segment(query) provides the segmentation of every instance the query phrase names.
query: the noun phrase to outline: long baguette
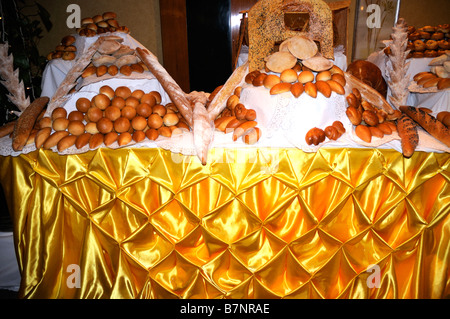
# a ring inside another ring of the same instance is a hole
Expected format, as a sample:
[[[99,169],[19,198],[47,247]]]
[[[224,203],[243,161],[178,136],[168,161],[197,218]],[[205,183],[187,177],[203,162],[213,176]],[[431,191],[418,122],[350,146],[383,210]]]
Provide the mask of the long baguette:
[[[411,157],[415,151],[416,148],[419,142],[419,138],[417,129],[417,125],[415,123],[410,117],[405,114],[401,114],[403,115],[398,119],[397,123],[397,127],[398,133],[401,139],[401,143],[403,155],[407,158]]]
[[[26,144],[29,137],[38,117],[49,101],[49,97],[40,97],[33,101],[22,113],[18,119],[14,128],[12,139],[12,147],[14,151],[21,151]]]
[[[450,147],[450,130],[441,122],[431,115],[418,108],[413,107],[409,106],[400,106],[400,110],[407,115],[417,123],[424,129],[432,136],[438,140],[443,143],[448,147]]]

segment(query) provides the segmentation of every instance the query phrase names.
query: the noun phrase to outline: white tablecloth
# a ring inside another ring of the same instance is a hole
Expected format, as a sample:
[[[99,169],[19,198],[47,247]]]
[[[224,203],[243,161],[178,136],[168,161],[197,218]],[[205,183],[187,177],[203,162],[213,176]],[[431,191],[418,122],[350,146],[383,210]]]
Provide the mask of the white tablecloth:
[[[434,93],[422,93],[410,92],[407,101],[407,105],[418,107],[427,107],[437,113],[441,111],[450,111],[450,90],[445,90]],[[412,82],[413,81],[413,77],[420,72],[430,71],[430,66],[428,65],[433,58],[413,58],[408,60],[410,63],[407,74]],[[377,65],[380,69],[385,79],[387,79],[387,64],[389,60],[383,51],[378,51],[369,56],[367,60]],[[388,97],[390,93],[388,90]]]

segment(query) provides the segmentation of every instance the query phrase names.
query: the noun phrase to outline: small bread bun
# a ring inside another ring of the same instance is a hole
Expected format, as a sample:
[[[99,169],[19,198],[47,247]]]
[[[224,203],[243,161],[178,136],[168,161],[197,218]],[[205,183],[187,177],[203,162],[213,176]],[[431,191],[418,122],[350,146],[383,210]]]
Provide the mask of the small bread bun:
[[[329,98],[331,95],[332,91],[330,86],[327,82],[323,81],[316,81],[315,85],[316,85],[318,91],[327,98]]]
[[[163,124],[163,120],[161,116],[155,113],[150,115],[147,121],[149,127],[155,129],[159,129]]]
[[[300,97],[301,95],[304,91],[304,87],[302,83],[298,82],[292,84],[290,90],[293,96],[296,98]],[[252,111],[256,113],[254,110],[248,110],[246,115],[246,119],[249,120],[248,118],[249,114],[248,115],[249,111]]]
[[[297,81],[297,79],[298,75],[296,71],[292,69],[287,69],[283,71],[282,71],[280,75],[280,78],[282,82],[293,83]]]
[[[135,63],[130,66],[133,73],[134,72],[139,73],[143,73],[144,71],[144,69],[141,64],[137,63]]]
[[[102,18],[103,16],[103,20],[117,19],[115,18],[117,18],[117,14],[113,12],[105,12],[104,14],[103,12]]]
[[[148,118],[152,113],[152,109],[149,104],[145,103],[141,103],[136,107],[136,111],[138,115],[145,117],[143,118]]]
[[[78,150],[79,149],[85,146],[89,143],[90,137],[91,139],[92,134],[88,133],[84,133],[80,135],[79,135],[76,140],[75,142],[75,146]]]
[[[91,150],[94,149],[98,148],[101,144],[103,144],[104,139],[104,135],[100,133],[96,133],[91,136],[89,142],[89,147]]]
[[[162,100],[161,94],[157,91],[151,91],[150,94],[154,96],[156,100],[156,104],[161,104]]]
[[[114,122],[116,120],[121,117],[121,110],[116,106],[110,106],[106,108],[104,112],[104,116]]]
[[[426,50],[423,53],[425,58],[426,57],[436,57],[438,56],[438,52],[435,50]]]
[[[131,75],[133,71],[132,72],[131,66],[127,65],[124,65],[119,68],[120,73],[126,76],[130,76]]]
[[[131,126],[130,120],[129,119],[124,117],[121,117],[115,121],[114,124],[114,129],[117,133],[121,134],[120,133],[128,132]]]
[[[39,128],[42,129],[48,127],[52,128],[52,119],[49,117],[43,117],[39,122]]]
[[[307,82],[304,87],[305,91],[310,97],[315,98],[317,97],[317,88],[316,84],[311,82]]]
[[[121,97],[117,96],[113,98],[111,102],[111,106],[113,106],[118,107],[120,110],[125,106],[126,102],[125,104],[125,99]]]
[[[150,128],[152,129],[148,129],[145,133],[145,134],[148,139],[153,141],[157,139],[159,135],[158,131],[156,129]]]
[[[52,112],[52,116],[51,114],[52,120],[54,120],[58,118],[65,118],[67,115],[67,110],[62,107],[56,107]]]
[[[134,108],[136,108],[140,103],[139,99],[135,97],[131,96],[129,97],[125,100],[126,104],[126,106],[130,106]]]
[[[177,115],[173,113],[168,113],[163,117],[163,121],[164,125],[169,126],[177,125],[179,121],[179,119]]]
[[[416,51],[414,52],[413,53],[413,58],[422,58],[424,57],[424,53],[422,52]]]
[[[111,145],[112,144],[117,141],[118,137],[119,136],[117,132],[113,131],[105,135],[104,139],[104,143],[107,147]]]
[[[110,86],[106,85],[104,85],[99,89],[99,93],[108,96],[111,101],[115,96],[115,92]]]
[[[75,59],[76,58],[76,54],[73,52],[64,52],[62,56],[62,59],[66,61],[70,61]]]
[[[64,137],[57,143],[57,148],[59,152],[62,152],[70,147],[74,145],[77,139],[77,136],[73,135],[69,135]]]
[[[81,25],[84,26],[86,26],[92,23],[94,23],[94,20],[91,18],[83,18],[81,21]]]
[[[440,49],[447,50],[449,50],[450,48],[450,43],[446,40],[440,40],[442,41],[438,41],[438,45]]]
[[[103,112],[100,108],[96,107],[90,107],[88,111],[87,112],[87,119],[91,122],[96,122],[103,117]]]
[[[132,92],[131,89],[125,86],[121,86],[116,88],[115,93],[116,96],[121,97],[126,100],[127,98],[131,96]]]
[[[275,85],[270,89],[270,93],[271,95],[275,95],[283,93],[290,92],[292,83],[283,82],[281,82]]]
[[[125,146],[129,144],[132,140],[132,136],[129,132],[125,132],[121,134],[118,137],[117,141],[119,146]]]
[[[436,32],[436,27],[432,26],[424,26],[422,29],[423,31],[428,32]]]
[[[108,67],[108,74],[112,76],[116,76],[119,72],[119,70],[117,66],[113,65],[112,65]]]
[[[131,120],[136,116],[137,112],[135,108],[131,106],[126,106],[122,108],[121,112],[121,116],[126,118],[130,120]]]
[[[110,25],[105,21],[98,21],[100,22],[96,23],[99,28],[101,28],[105,29],[109,27]]]
[[[89,66],[83,71],[83,72],[81,76],[83,77],[81,78],[86,78],[95,74],[96,74],[96,72],[97,68],[93,65]]]
[[[35,139],[35,145],[36,149],[40,149],[48,138],[51,135],[52,131],[51,127],[41,128],[36,134]]]
[[[106,95],[101,93],[97,95],[93,98],[93,99],[95,106],[102,110],[105,110],[109,105],[110,107],[111,102],[110,98]]]
[[[60,117],[62,118],[58,118],[54,120],[53,119],[52,127],[54,131],[63,131],[67,129],[69,124],[69,120],[66,118],[64,118]]]
[[[141,97],[140,102],[143,103],[147,104],[151,107],[154,107],[152,106],[156,105],[156,99],[154,94],[146,93],[148,94],[145,94]]]
[[[298,75],[298,81],[304,84],[308,82],[310,82],[314,81],[314,75],[311,71],[307,70],[303,71]]]
[[[81,112],[76,110],[69,113],[68,117],[69,121],[83,121],[84,119],[84,114]]]
[[[172,135],[172,130],[168,127],[162,126],[164,127],[160,127],[158,130],[159,135],[166,137],[171,137]]]
[[[69,122],[67,130],[68,130],[70,134],[78,136],[79,135],[83,134],[85,131],[85,126],[82,121],[76,120]]]
[[[158,105],[153,106],[152,111],[153,109],[153,113],[155,113],[159,115],[160,117],[164,117],[167,113],[167,109],[162,105],[160,104],[156,104]]]
[[[107,19],[106,21],[110,27],[119,28],[120,26],[117,20],[113,19]]]
[[[131,95],[131,97],[137,98],[140,102],[140,100],[145,93],[143,90],[137,89],[138,90],[134,90]]]
[[[95,122],[90,122],[85,125],[85,132],[92,134],[94,134],[99,133],[99,132],[97,128],[97,123]]]
[[[139,131],[143,131],[147,126],[147,121],[144,117],[140,116],[137,116],[133,118],[131,122],[131,126],[132,126],[134,130]]]
[[[74,44],[76,40],[74,36],[70,35],[66,35],[68,36],[63,37],[61,41],[61,44],[65,46],[69,46]]]
[[[332,76],[330,71],[323,71],[319,72],[316,76],[316,81],[325,81],[325,82],[329,80],[331,80],[331,76]]]
[[[69,135],[69,132],[65,131],[58,131],[54,133],[47,138],[43,145],[43,148],[47,150],[51,148],[56,146],[61,139]]]
[[[264,82],[264,80],[267,75],[266,73],[260,73],[255,77],[253,78],[252,85],[256,87],[262,86]]]
[[[270,90],[272,87],[281,82],[281,80],[279,76],[274,74],[268,74],[264,79],[264,80],[263,84],[265,88]]]
[[[372,137],[371,131],[370,130],[368,126],[360,124],[361,125],[356,126],[355,131],[356,135],[362,140],[367,143],[371,143]]]
[[[104,117],[97,121],[97,128],[100,133],[105,134],[106,134],[112,131],[114,127],[113,122],[109,119],[105,117]]]

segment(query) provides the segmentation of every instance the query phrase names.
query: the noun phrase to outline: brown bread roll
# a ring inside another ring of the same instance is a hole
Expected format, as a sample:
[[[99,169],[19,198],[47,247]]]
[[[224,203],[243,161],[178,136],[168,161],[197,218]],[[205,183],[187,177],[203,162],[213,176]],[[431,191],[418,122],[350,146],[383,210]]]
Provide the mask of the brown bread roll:
[[[51,148],[56,146],[61,139],[69,135],[69,132],[65,131],[58,131],[49,136],[45,142],[44,141],[43,148],[46,150],[51,149]]]
[[[318,145],[324,141],[326,136],[324,131],[322,129],[318,128],[312,128],[312,129],[308,131],[305,137],[305,140],[308,145]]]

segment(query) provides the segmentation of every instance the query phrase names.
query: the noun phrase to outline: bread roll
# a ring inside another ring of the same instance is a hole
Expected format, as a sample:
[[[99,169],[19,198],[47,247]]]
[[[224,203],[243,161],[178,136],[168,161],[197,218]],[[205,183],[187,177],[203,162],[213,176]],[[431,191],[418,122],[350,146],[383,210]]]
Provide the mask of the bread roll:
[[[97,128],[97,123],[95,122],[90,122],[85,125],[85,130],[87,133],[94,134],[99,133],[98,129]]]
[[[344,95],[345,94],[345,90],[343,86],[341,84],[336,81],[332,80],[328,80],[326,83],[329,85],[331,90],[336,93],[340,95]]]
[[[110,65],[107,70],[108,74],[112,76],[116,76],[119,72],[119,70],[117,66],[115,65]]]
[[[87,145],[88,144],[90,139],[92,135],[91,133],[84,133],[80,135],[79,135],[76,140],[75,142],[75,146],[78,150],[79,149]]]
[[[329,98],[331,95],[331,88],[327,82],[319,80],[317,80],[315,84],[318,92],[319,91],[322,94],[327,98]]]
[[[401,106],[400,110],[407,115],[413,120],[417,123],[431,135],[438,140],[444,144],[448,147],[450,147],[450,130],[441,122],[436,119],[436,118],[417,108],[412,107],[408,106]],[[400,135],[400,129],[399,132]]]
[[[67,115],[67,110],[62,107],[58,107],[53,110],[51,116],[53,121],[54,120],[58,118],[65,118]]]
[[[102,145],[104,140],[104,136],[102,133],[98,133],[93,135],[92,135],[89,140],[89,148],[92,150],[97,148],[101,145]]]
[[[307,70],[306,71],[302,71],[298,76],[298,82],[305,84],[308,82],[310,82],[314,81],[314,75],[311,71]]]
[[[308,145],[318,145],[324,141],[326,136],[324,131],[322,129],[318,128],[315,127],[308,131],[305,137],[305,140]]]
[[[125,100],[129,97],[130,97],[132,93],[131,89],[125,86],[120,86],[115,89],[115,94],[117,97],[121,97]]]
[[[325,81],[331,80],[331,72],[327,70],[328,71],[323,71],[319,72],[316,76],[316,81]]]
[[[115,121],[114,124],[114,129],[118,134],[126,132],[130,129],[131,125],[129,118],[121,117]]]
[[[85,126],[82,121],[76,120],[74,120],[69,122],[67,130],[72,135],[78,136],[84,133],[85,131]]]
[[[144,132],[140,130],[135,130],[137,131],[134,131],[132,135],[132,139],[137,143],[138,143],[144,140],[146,136]]]
[[[159,135],[158,131],[155,129],[152,128],[150,129],[145,132],[146,136],[148,139],[153,141],[157,139]]]
[[[46,150],[50,149],[56,146],[61,139],[69,135],[69,132],[65,131],[58,131],[49,136],[46,140],[43,145],[43,148]]]
[[[245,133],[243,137],[242,137],[245,144],[252,145],[259,141],[260,137],[261,139],[262,132],[261,134],[261,129],[257,127],[254,127],[249,131]]]
[[[270,93],[271,95],[275,95],[283,93],[290,92],[291,86],[292,84],[290,83],[282,82],[280,83],[275,85],[270,89]]]
[[[104,140],[104,142],[105,146],[109,147],[111,145],[115,142],[117,141],[118,137],[119,136],[117,132],[113,131],[105,135]]]
[[[293,83],[297,81],[298,75],[296,71],[292,69],[287,69],[283,71],[282,71],[280,75],[280,78],[282,82],[284,82]]]
[[[304,91],[304,87],[302,83],[301,82],[297,82],[292,84],[290,90],[293,96],[296,98],[300,97]]]
[[[147,126],[147,121],[144,117],[140,116],[135,116],[131,121],[131,125],[134,130],[139,131],[143,131]],[[178,120],[178,117],[177,118]]]
[[[265,88],[270,90],[272,87],[281,82],[281,80],[279,76],[274,74],[268,74],[264,79],[263,84]]]
[[[370,130],[368,126],[362,124],[355,126],[355,134],[362,140],[367,143],[371,143],[372,137],[371,131]]]
[[[148,104],[151,108],[152,107],[157,104],[156,101],[155,95],[154,94],[146,93],[141,97],[140,102],[144,104]]]
[[[120,134],[117,141],[120,147],[121,146],[125,146],[129,144],[132,140],[132,136],[129,132],[125,132],[121,134]]]
[[[17,121],[13,121],[8,123],[7,123],[0,127],[0,138],[4,137],[5,136],[9,135],[12,133],[13,133],[16,122]],[[41,128],[43,128],[46,126],[42,126],[41,124]],[[48,119],[50,118],[45,118]],[[51,119],[50,122],[51,124]]]
[[[346,114],[351,123],[356,126],[361,124],[362,120],[362,113],[357,110],[354,106],[349,106],[346,110]]]
[[[317,87],[315,83],[311,82],[306,82],[304,86],[304,90],[310,97],[315,98],[317,97]]]
[[[77,138],[77,136],[72,135],[68,135],[60,140],[57,145],[57,148],[59,152],[61,152],[65,150],[74,145]]]
[[[48,138],[51,135],[52,131],[51,127],[45,127],[47,128],[43,128],[38,131],[35,137],[35,145],[36,149],[40,149]]]

